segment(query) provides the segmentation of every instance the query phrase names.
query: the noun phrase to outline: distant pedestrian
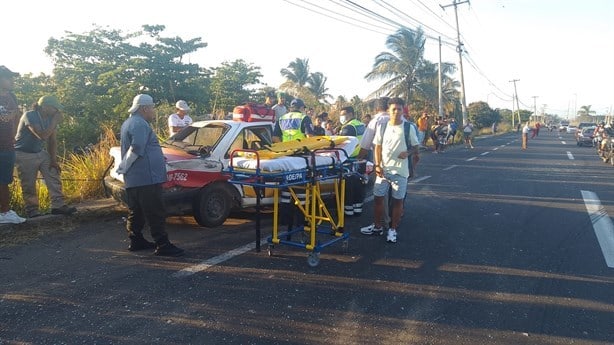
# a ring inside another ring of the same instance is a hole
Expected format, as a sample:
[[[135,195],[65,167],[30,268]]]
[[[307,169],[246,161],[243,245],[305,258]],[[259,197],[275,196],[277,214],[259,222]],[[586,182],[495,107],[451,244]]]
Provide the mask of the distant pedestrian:
[[[541,126],[539,122],[538,122],[536,123],[535,124],[535,128],[534,126],[533,132],[531,138],[535,138],[539,134],[539,130]]]
[[[527,145],[529,133],[531,130],[530,126],[529,128],[529,123],[528,120],[522,130],[522,147],[521,145],[522,150],[526,150],[527,149]]]
[[[492,134],[495,135],[497,131],[497,123],[495,122],[494,121],[491,128],[492,130]]]
[[[427,141],[426,133],[428,129],[429,115],[425,112],[423,112],[421,116],[417,121],[419,140],[421,146],[424,147],[426,146],[426,139]]]
[[[464,125],[463,130],[463,134],[465,143],[465,147],[473,149],[474,147],[472,143],[473,124],[470,122],[468,122]]]
[[[121,152],[122,160],[116,172],[124,175],[128,208],[128,214],[126,227],[130,241],[129,252],[156,248],[153,254],[163,256],[180,256],[185,252],[171,243],[165,230],[166,215],[162,198],[162,185],[166,180],[166,171],[165,160],[158,140],[150,125],[155,116],[154,102],[151,96],[144,94],[139,94],[133,99],[133,103],[129,111],[130,115],[121,126]],[[150,242],[144,238],[142,232],[146,222],[149,226],[151,235],[155,243]]]

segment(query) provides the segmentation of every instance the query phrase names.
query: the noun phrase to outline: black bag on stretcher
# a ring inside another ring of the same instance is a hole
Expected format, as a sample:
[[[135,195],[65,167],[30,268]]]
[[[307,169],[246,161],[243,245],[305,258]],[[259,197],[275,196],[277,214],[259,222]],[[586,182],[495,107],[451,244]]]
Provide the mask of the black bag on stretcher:
[[[244,105],[236,106],[233,110],[233,120],[237,121],[248,122],[275,122],[275,111],[271,108],[266,105],[249,102]]]

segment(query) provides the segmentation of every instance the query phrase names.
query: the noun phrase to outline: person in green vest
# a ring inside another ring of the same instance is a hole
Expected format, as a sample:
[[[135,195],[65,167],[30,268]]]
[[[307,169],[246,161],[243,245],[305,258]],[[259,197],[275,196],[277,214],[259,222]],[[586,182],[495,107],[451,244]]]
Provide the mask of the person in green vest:
[[[362,213],[362,208],[365,196],[365,190],[361,176],[366,172],[366,162],[356,162],[357,174],[347,175],[345,185],[345,199],[344,212],[346,216],[360,216]],[[357,138],[360,143],[365,132],[366,125],[356,118],[354,110],[352,106],[348,106],[341,109],[339,119],[342,125],[339,135],[344,136],[352,136]],[[353,152],[348,152],[350,158],[356,158],[361,150],[358,144]]]
[[[283,115],[276,121],[273,133],[273,142],[284,142],[313,136],[313,125],[310,117],[305,114],[305,105],[302,99],[296,98],[291,101],[290,108],[290,112]]]
[[[296,98],[290,102],[290,112],[283,115],[278,118],[275,124],[273,132],[273,142],[285,142],[310,137],[314,135],[312,122],[310,117],[305,114],[305,105],[302,99]],[[291,193],[285,188],[281,190],[281,197],[280,201],[282,210],[281,212],[282,216],[280,220],[282,224],[287,224],[290,230],[295,226],[305,226],[305,218],[301,211],[297,210],[292,201]],[[304,204],[305,194],[298,194],[301,204]]]

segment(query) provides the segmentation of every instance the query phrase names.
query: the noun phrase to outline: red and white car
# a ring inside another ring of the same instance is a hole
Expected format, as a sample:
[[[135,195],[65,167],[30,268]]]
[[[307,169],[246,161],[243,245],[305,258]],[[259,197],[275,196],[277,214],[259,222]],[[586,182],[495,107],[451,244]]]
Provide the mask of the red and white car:
[[[227,120],[197,121],[161,144],[167,167],[167,182],[163,185],[165,207],[167,215],[193,215],[199,226],[214,227],[223,224],[233,209],[256,206],[256,195],[252,187],[228,183],[229,176],[222,171],[228,167],[231,152],[237,149],[258,149],[271,143],[273,126],[272,122],[246,122]],[[114,159],[114,166],[110,168],[109,175],[104,178],[105,189],[116,199],[125,204],[125,192],[122,175],[116,173],[117,167],[121,159],[120,147],[112,147],[110,153]],[[265,189],[261,194],[261,205],[273,204],[272,190]]]

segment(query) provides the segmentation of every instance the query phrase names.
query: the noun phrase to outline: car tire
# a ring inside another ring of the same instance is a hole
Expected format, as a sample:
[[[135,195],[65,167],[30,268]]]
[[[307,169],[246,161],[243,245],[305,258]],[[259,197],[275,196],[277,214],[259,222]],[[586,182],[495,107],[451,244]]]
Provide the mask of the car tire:
[[[232,208],[232,199],[226,188],[220,184],[213,184],[202,189],[198,196],[194,206],[194,218],[199,225],[206,227],[216,227],[222,225],[228,217]]]

